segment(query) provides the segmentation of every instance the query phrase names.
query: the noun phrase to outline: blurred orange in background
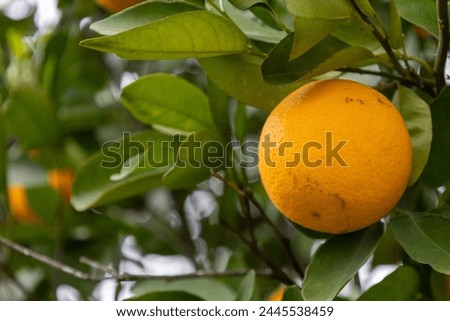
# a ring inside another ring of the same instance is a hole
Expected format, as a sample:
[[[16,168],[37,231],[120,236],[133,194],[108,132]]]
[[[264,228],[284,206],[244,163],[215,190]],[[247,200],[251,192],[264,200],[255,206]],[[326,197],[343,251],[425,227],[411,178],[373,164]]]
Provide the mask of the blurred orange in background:
[[[96,3],[101,7],[108,11],[113,12],[118,12],[129,7],[144,1],[145,0],[96,0]]]

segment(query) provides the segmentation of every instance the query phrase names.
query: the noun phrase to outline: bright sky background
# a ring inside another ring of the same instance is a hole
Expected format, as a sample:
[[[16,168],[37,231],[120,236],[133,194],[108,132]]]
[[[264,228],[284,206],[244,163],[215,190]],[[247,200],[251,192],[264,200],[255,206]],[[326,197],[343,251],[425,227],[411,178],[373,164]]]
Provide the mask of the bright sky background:
[[[5,9],[5,14],[9,17],[13,19],[18,20],[28,16],[33,5],[37,5],[37,12],[35,18],[35,22],[37,26],[40,30],[44,30],[53,27],[57,23],[60,16],[60,12],[57,8],[57,0],[0,0],[0,8]]]

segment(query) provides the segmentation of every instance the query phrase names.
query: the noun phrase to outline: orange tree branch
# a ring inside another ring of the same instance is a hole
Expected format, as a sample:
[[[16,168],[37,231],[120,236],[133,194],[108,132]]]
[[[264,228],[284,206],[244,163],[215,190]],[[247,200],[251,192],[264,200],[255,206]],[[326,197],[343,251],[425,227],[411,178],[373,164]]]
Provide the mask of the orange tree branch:
[[[447,0],[437,0],[436,3],[438,19],[439,27],[439,39],[437,52],[434,69],[435,77],[436,81],[437,93],[439,93],[444,87],[446,83],[445,78],[445,67],[449,48],[450,34],[449,27],[448,8],[448,4]]]

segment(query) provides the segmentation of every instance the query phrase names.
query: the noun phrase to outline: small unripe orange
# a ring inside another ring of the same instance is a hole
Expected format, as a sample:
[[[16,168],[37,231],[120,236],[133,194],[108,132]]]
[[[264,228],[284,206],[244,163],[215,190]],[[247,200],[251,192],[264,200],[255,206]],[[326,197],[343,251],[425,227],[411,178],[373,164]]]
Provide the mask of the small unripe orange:
[[[424,29],[419,27],[415,27],[414,30],[414,31],[420,39],[425,40],[429,38],[431,36],[429,32]]]
[[[72,186],[74,178],[74,174],[72,170],[68,169],[53,169],[48,172],[48,179],[49,185],[61,194],[65,200],[69,201],[71,196],[72,190]]]
[[[25,187],[17,184],[18,185],[12,185],[8,187],[8,195],[10,206],[11,213],[14,218],[18,221],[22,223],[26,223],[35,225],[40,222],[38,215],[32,210],[29,204],[28,199],[27,191]]]
[[[28,151],[28,156],[31,160],[35,160],[35,161],[40,159],[42,155],[41,154],[41,150],[37,148],[35,148]]]
[[[267,298],[267,301],[282,301],[283,297],[284,291],[286,287],[284,286],[285,285],[281,286],[272,292],[271,292]]]

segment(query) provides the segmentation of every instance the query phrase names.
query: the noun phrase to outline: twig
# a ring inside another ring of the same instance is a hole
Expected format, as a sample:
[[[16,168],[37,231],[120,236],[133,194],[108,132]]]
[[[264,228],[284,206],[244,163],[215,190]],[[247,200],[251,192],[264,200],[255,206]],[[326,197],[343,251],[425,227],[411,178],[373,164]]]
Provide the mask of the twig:
[[[105,265],[101,263],[86,257],[82,256],[79,260],[80,262],[89,266],[95,269],[97,269],[111,275],[112,276],[117,279],[118,278],[120,278],[120,274],[113,268]]]
[[[406,64],[408,68],[404,68],[400,62],[390,44],[389,39],[380,32],[378,28],[370,19],[358,6],[355,2],[355,0],[352,0],[352,4],[355,10],[372,33],[378,41],[385,51],[392,63],[395,70],[403,77],[409,76],[413,84],[427,93],[434,97],[436,94],[433,88],[423,82],[422,78],[416,73],[414,69],[409,66],[409,64]]]
[[[253,243],[252,249],[256,247],[259,252],[261,252],[258,247],[257,242],[253,229],[251,225],[252,224],[251,220],[249,202],[255,205],[255,206],[261,214],[262,217],[265,221],[271,228],[282,245],[285,249],[295,269],[302,278],[304,277],[304,272],[298,263],[293,252],[292,248],[290,244],[290,240],[283,235],[279,230],[275,224],[268,218],[266,213],[262,205],[258,201],[250,190],[246,189],[242,189],[236,185],[220,175],[217,172],[211,171],[211,175],[219,179],[225,184],[237,192],[241,196],[240,201],[248,224],[250,233],[251,241],[246,240],[240,233],[239,236],[243,242],[250,246],[250,243]],[[232,232],[238,234],[235,230]]]
[[[433,75],[434,73],[433,69],[428,63],[428,62],[421,58],[416,56],[412,55],[401,54],[400,56],[405,63],[409,63],[409,61],[413,61],[419,63],[420,65],[428,74]],[[434,82],[432,82],[424,80],[424,82],[430,85],[434,85]],[[406,49],[403,49],[404,52],[406,52]]]
[[[290,239],[284,236],[273,222],[269,218],[266,213],[263,207],[255,197],[252,192],[250,195],[250,200],[257,208],[260,212],[265,221],[269,224],[273,230],[276,236],[280,241],[284,247],[288,254],[288,256],[294,267],[302,279],[304,278],[304,272],[297,260],[293,251],[292,247],[290,243]]]
[[[236,185],[228,180],[227,179],[216,172],[212,170],[211,171],[211,176],[212,176],[218,179],[224,183],[226,185],[235,191],[241,196],[245,196],[245,192],[242,190]]]
[[[132,274],[122,273],[115,278],[111,278],[120,281],[132,281],[155,280],[163,280],[170,281],[188,279],[203,277],[204,278],[211,278],[234,277],[242,277],[246,275],[249,271],[234,271],[214,272],[210,272],[200,270],[194,273],[183,274],[173,275],[164,275]],[[267,278],[271,279],[275,276],[269,271],[257,271],[255,276],[262,278]],[[110,278],[101,278],[104,279],[112,279]]]
[[[250,237],[251,241],[255,246],[255,247],[259,249],[258,242],[256,238],[252,218],[251,216],[250,201],[248,196],[245,192],[243,197],[242,195],[239,199],[242,210],[243,213],[246,220],[246,223],[247,227]]]
[[[439,40],[436,59],[434,69],[436,84],[437,93],[439,94],[446,84],[445,79],[445,68],[449,46],[450,37],[449,30],[448,5],[447,0],[437,0],[436,3],[439,26]]]
[[[374,75],[390,79],[397,80],[404,83],[408,83],[414,85],[415,83],[411,79],[386,72],[380,71],[367,70],[358,68],[346,67],[342,67],[344,68],[339,68],[338,71],[345,72]]]
[[[269,259],[260,250],[255,244],[245,238],[243,235],[227,222],[221,218],[219,220],[220,224],[228,230],[244,244],[252,250],[256,254],[259,259],[272,269],[274,276],[282,282],[286,284],[292,284],[293,280],[281,269]]]
[[[395,70],[402,76],[406,76],[408,72],[403,67],[400,63],[392,48],[391,47],[387,38],[381,34],[379,30],[365,13],[361,11],[361,10],[355,2],[355,0],[352,0],[353,7],[358,14],[365,23],[372,33],[374,35],[385,51],[393,64]]]
[[[118,281],[130,281],[153,280],[177,280],[201,277],[209,278],[232,277],[241,277],[246,275],[249,271],[234,271],[216,272],[198,271],[194,273],[175,275],[158,275],[136,274],[130,274],[124,273],[109,277],[101,276],[96,276],[88,274],[70,266],[66,265],[51,258],[33,251],[21,245],[0,236],[0,244],[25,256],[31,258],[48,266],[63,272],[71,276],[85,281],[98,282],[105,280],[114,279]],[[79,260],[86,264],[104,271],[105,267],[103,264],[88,258],[82,258]],[[256,271],[256,276],[263,278],[275,278],[272,271]],[[107,273],[111,274],[111,270]]]
[[[32,258],[53,268],[80,279],[87,280],[97,281],[97,279],[93,277],[86,273],[80,271],[76,269],[62,263],[47,256],[42,255],[27,248],[17,243],[11,241],[1,236],[0,237],[0,244],[25,256]]]

